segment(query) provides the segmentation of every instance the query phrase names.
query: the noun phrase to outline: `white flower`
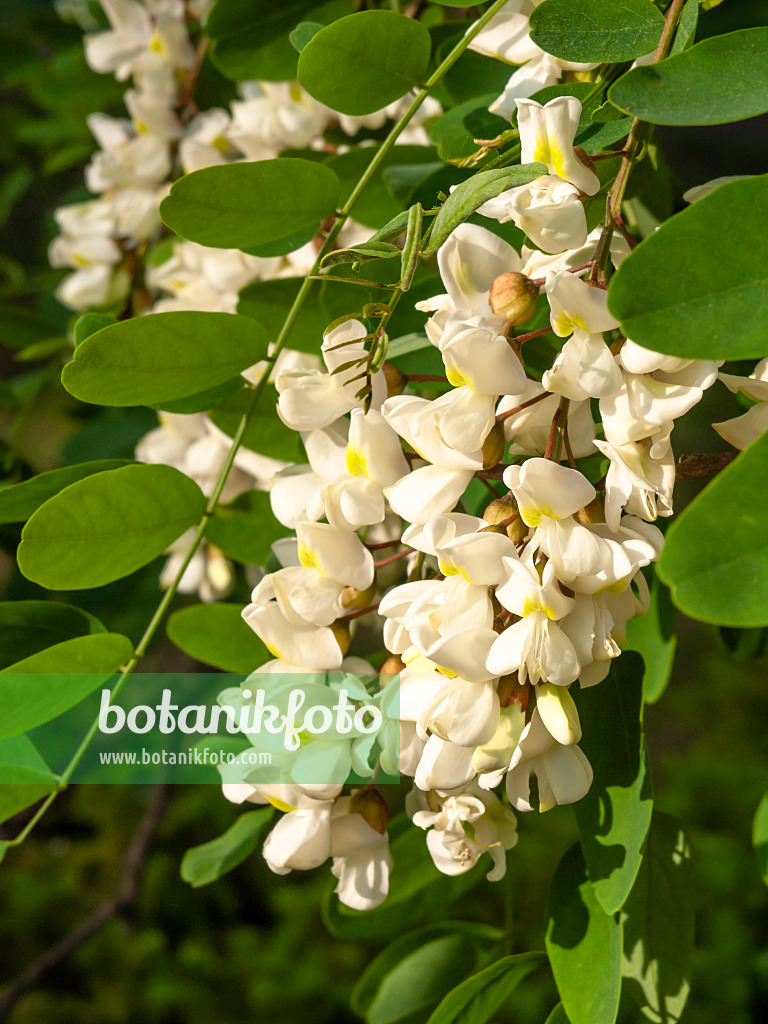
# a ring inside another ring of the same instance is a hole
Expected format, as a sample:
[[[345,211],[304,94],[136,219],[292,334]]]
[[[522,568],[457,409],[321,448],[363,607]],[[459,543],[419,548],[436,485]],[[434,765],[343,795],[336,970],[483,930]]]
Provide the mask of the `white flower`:
[[[311,808],[299,809],[288,812],[277,822],[264,843],[263,855],[270,869],[275,873],[283,875],[293,870],[307,870],[317,867],[326,861],[331,853],[331,812],[333,806],[331,802]]]
[[[506,791],[512,805],[517,811],[530,811],[530,773],[536,774],[538,784],[540,812],[544,812],[555,806],[576,802],[586,795],[592,783],[593,773],[587,758],[576,744],[564,746],[556,741],[543,723],[540,712],[536,709],[530,722],[524,729],[518,746],[512,758],[506,778]]]
[[[618,327],[619,323],[607,309],[605,290],[591,285],[572,274],[565,272],[558,272],[548,276],[546,283],[546,294],[550,306],[552,330],[560,337],[569,337],[576,329],[591,334],[603,332]]]
[[[225,163],[230,147],[228,138],[231,122],[228,112],[219,108],[214,108],[198,114],[191,120],[184,133],[179,146],[179,155],[184,173],[189,173],[202,168]]]
[[[387,830],[380,833],[365,820],[362,815],[350,810],[351,797],[342,797],[336,801],[331,814],[331,844],[330,855],[333,859],[332,874],[339,880],[335,890],[343,904],[357,910],[370,910],[380,905],[387,896],[392,859],[389,850]]]
[[[559,399],[555,393],[505,418],[504,423],[505,438],[512,442],[509,450],[511,454],[544,454],[552,421],[557,410]],[[594,453],[595,430],[589,401],[571,402],[568,412],[568,433],[571,446],[575,458],[581,458]],[[541,384],[531,379],[524,391],[517,395],[503,397],[497,408],[497,414],[506,413],[541,395],[546,393]]]
[[[621,372],[601,333],[590,333],[577,329],[566,342],[550,370],[546,371],[542,377],[542,384],[545,389],[574,401],[584,401],[590,398],[603,398],[614,394],[622,384]]]
[[[544,175],[525,185],[503,192],[496,198],[488,201],[478,208],[478,213],[503,223],[512,221],[526,234],[533,244],[547,253],[559,253],[584,246],[588,235],[586,217],[577,187],[555,175]]]
[[[543,105],[533,100],[520,98],[517,102],[522,164],[540,162],[546,165],[550,174],[555,175],[578,188],[580,192],[593,196],[600,189],[600,182],[596,174],[579,159],[574,150],[574,139],[578,126],[582,108],[580,101],[574,97],[560,96]]]
[[[329,120],[328,110],[315,101],[296,83],[259,81],[247,83],[242,87],[245,100],[232,102],[232,121],[227,138],[250,160],[260,160],[275,157],[286,147],[305,148],[322,132]]]
[[[721,437],[735,448],[742,450],[768,429],[768,402],[760,402],[740,416],[713,424],[714,428]]]
[[[650,521],[655,521],[658,515],[667,516],[672,514],[673,491],[675,480],[675,462],[671,447],[658,459],[651,458],[649,440],[643,440],[622,446],[613,445],[606,441],[595,440],[595,445],[610,461],[605,487],[605,509],[606,521],[613,531],[618,528],[622,510]]]

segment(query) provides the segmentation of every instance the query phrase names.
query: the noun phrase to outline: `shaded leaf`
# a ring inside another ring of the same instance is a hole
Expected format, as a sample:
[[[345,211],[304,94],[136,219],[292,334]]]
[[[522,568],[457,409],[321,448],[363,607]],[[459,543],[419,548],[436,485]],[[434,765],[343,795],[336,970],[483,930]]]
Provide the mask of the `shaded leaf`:
[[[6,667],[66,640],[89,634],[106,632],[105,628],[96,618],[80,608],[59,602],[31,600],[0,602],[0,668]]]
[[[274,815],[274,808],[268,807],[244,813],[218,838],[187,850],[182,860],[180,870],[182,879],[195,889],[210,884],[236,867],[255,851],[262,833]]]
[[[265,565],[271,553],[271,544],[276,540],[293,532],[276,520],[272,512],[268,492],[250,490],[239,495],[226,505],[219,505],[206,531],[206,539],[230,558],[249,565]]]
[[[269,660],[269,652],[263,643],[242,618],[242,604],[215,603],[194,605],[175,611],[168,621],[167,634],[176,645],[192,657],[227,672],[250,672]]]
[[[760,872],[764,881],[768,886],[768,793],[765,794],[760,803],[754,817],[752,838]]]
[[[599,63],[628,61],[654,50],[658,46],[665,20],[649,0],[544,0],[530,15],[531,40],[551,55],[570,61]]]
[[[486,1024],[528,974],[548,963],[546,953],[528,952],[502,958],[466,980],[449,992],[429,1018],[428,1024]]]
[[[677,642],[675,612],[668,589],[660,582],[655,572],[649,582],[650,604],[646,613],[631,619],[627,625],[627,644],[629,649],[637,651],[642,655],[645,667],[643,679],[643,701],[651,704],[659,699],[666,688],[672,672]]]
[[[83,462],[42,473],[26,481],[0,489],[0,523],[21,522],[25,521],[46,501],[74,482],[104,471],[120,468],[131,464],[130,460],[116,459],[105,459],[91,462]]]

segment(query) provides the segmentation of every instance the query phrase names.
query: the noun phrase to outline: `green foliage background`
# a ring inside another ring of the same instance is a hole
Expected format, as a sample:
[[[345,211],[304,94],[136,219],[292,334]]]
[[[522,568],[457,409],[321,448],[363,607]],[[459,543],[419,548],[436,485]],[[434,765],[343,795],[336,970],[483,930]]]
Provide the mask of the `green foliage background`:
[[[258,854],[208,888],[191,891],[178,875],[183,851],[224,831],[238,813],[213,786],[174,790],[145,866],[138,905],[128,920],[114,920],[84,944],[15,1007],[13,1024],[241,1023],[250,1020],[334,1022],[358,1020],[349,1008],[350,993],[366,964],[390,939],[342,941],[330,937],[320,918],[321,895],[328,887],[327,871],[278,878],[269,872]],[[3,0],[0,41],[0,466],[7,480],[87,458],[130,457],[136,440],[154,424],[154,414],[144,409],[77,411],[58,384],[58,366],[46,359],[61,346],[70,316],[50,295],[61,273],[48,269],[44,250],[55,232],[51,213],[60,204],[85,198],[81,170],[93,147],[84,118],[95,109],[120,114],[122,88],[109,77],[90,73],[83,60],[81,28],[61,22],[50,0]],[[646,708],[646,727],[658,808],[683,820],[692,837],[697,900],[697,939],[692,994],[683,1019],[690,1024],[748,1024],[768,1017],[768,896],[751,849],[750,821],[768,781],[767,630],[717,630],[682,618],[673,679],[661,703]],[[81,787],[66,792],[24,846],[7,857],[0,878],[0,990],[93,911],[117,886],[122,857],[142,814],[147,793],[129,788]],[[452,917],[513,926],[513,952],[543,948],[546,894],[555,866],[577,833],[571,807],[521,821],[522,843],[510,854],[508,879],[493,886],[483,879],[449,911]],[[719,174],[764,172],[768,164],[768,122],[765,118],[715,129],[659,130],[658,137],[673,174],[667,193],[677,203],[682,189]],[[116,631],[136,636],[154,608],[158,562],[130,578],[82,595],[81,602]],[[723,448],[708,424],[738,413],[737,400],[714,388],[675,432],[678,452]],[[543,1022],[557,997],[552,979],[541,971],[519,987],[498,1021]],[[728,0],[703,20],[701,37],[765,22],[764,3]],[[10,569],[0,554],[0,600],[49,596]],[[146,670],[182,670],[191,666],[160,642]],[[227,102],[227,85],[209,68],[202,81],[213,102]],[[18,526],[2,526],[0,546],[11,549],[18,543]],[[663,202],[663,189],[654,186],[646,205]],[[677,501],[694,495],[695,484],[683,484]]]

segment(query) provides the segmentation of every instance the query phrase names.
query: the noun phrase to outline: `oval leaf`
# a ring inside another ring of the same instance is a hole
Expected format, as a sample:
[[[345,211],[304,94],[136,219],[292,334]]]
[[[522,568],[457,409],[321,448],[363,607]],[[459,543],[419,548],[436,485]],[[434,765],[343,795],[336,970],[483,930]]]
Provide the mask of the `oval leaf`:
[[[272,818],[274,810],[271,806],[248,812],[241,815],[226,832],[214,840],[187,850],[182,860],[180,870],[182,879],[195,888],[209,884],[236,867],[255,850],[261,833]]]
[[[264,644],[242,618],[242,605],[218,603],[195,605],[178,610],[170,617],[167,627],[167,635],[179,648],[197,660],[228,672],[246,673],[252,671],[269,660],[270,655]]]
[[[547,52],[564,60],[580,62],[618,62],[631,60],[656,49],[664,26],[664,18],[649,0],[544,0],[530,15],[531,40]]]
[[[259,406],[250,412],[253,402],[253,390],[244,388],[209,413],[212,422],[229,437],[233,437],[238,428],[244,414],[249,413],[249,420],[243,439],[243,447],[275,459],[291,462],[307,462],[299,435],[284,424],[275,413],[278,395],[273,385],[269,385],[263,390]]]
[[[728,468],[721,472],[685,510],[668,531],[658,567],[659,577],[672,588],[672,598],[677,607],[693,618],[718,625],[751,627],[768,625],[768,517],[764,514],[768,500],[768,432],[750,445]]]
[[[539,162],[515,167],[482,171],[456,187],[445,202],[436,217],[428,244],[424,250],[425,256],[436,252],[458,226],[465,221],[485,202],[499,196],[502,192],[526,184],[547,173],[547,167]]]
[[[62,383],[74,397],[93,404],[112,406],[157,405],[199,394],[226,382],[267,355],[267,345],[263,329],[252,319],[229,313],[184,311],[159,313],[127,320],[101,330],[80,344],[62,374]]]
[[[641,654],[645,667],[643,679],[643,699],[645,703],[653,703],[659,699],[665,690],[672,672],[677,642],[676,631],[676,613],[667,587],[663,586],[655,573],[649,581],[650,603],[645,615],[636,616],[627,623],[627,647]]]
[[[61,642],[88,634],[106,632],[105,627],[93,616],[81,609],[64,603],[32,600],[0,603],[0,668],[4,668]]]
[[[90,477],[69,486],[38,509],[25,526],[17,555],[20,570],[29,579],[51,590],[76,590],[101,586],[134,572],[164,552],[171,543],[198,521],[205,509],[206,500],[197,484],[178,470],[164,465],[131,465]]]
[[[754,818],[752,838],[760,872],[764,882],[768,885],[768,793],[766,793],[761,800]]]
[[[119,668],[132,657],[133,651],[132,643],[121,634],[101,633],[65,641],[14,664],[0,671],[0,702],[4,710],[0,722],[0,738],[20,734],[57,717],[77,704],[97,688],[104,685]]]
[[[167,226],[183,237],[207,246],[247,250],[279,242],[296,234],[308,232],[313,236],[324,219],[335,211],[339,196],[339,182],[333,171],[319,162],[294,158],[275,159],[208,167],[186,175],[173,184],[170,194],[161,202],[160,213]]]
[[[467,979],[447,994],[429,1019],[428,1024],[485,1024],[495,1015],[496,1011],[528,974],[547,963],[546,953],[529,952],[505,957]]]
[[[56,789],[57,781],[50,769],[32,743],[26,736],[20,735],[0,740],[0,823],[4,822],[17,813]],[[0,860],[3,853],[0,849]]]
[[[72,483],[91,475],[131,464],[130,460],[116,459],[109,459],[80,463],[42,473],[29,480],[0,489],[0,523],[21,522],[25,521],[46,501]]]
[[[744,29],[706,39],[688,49],[657,64],[634,68],[613,85],[609,92],[610,102],[632,115],[655,124],[676,125],[707,125],[734,122],[768,112],[768,26]]]
[[[614,1024],[617,1015],[621,986],[621,927],[617,915],[606,915],[596,898],[589,881],[581,848],[578,844],[567,850],[556,871],[549,896],[546,948],[565,1011],[572,1024]]]
[[[314,35],[303,49],[298,62],[298,78],[300,83],[314,98],[341,113],[356,116],[370,114],[396,100],[420,83],[428,65],[431,43],[429,32],[420,22],[395,12],[373,10],[359,12],[334,22]]]
[[[207,529],[206,539],[230,558],[249,565],[264,565],[270,557],[272,543],[282,537],[290,535],[291,531],[276,520],[272,513],[269,496],[266,492],[251,490],[239,495],[226,505],[219,506]]]
[[[763,356],[768,349],[768,322],[762,311],[768,303],[768,238],[763,226],[768,214],[768,175],[727,183],[669,220],[631,252],[611,280],[608,299],[609,310],[620,320],[624,334],[645,347],[685,358],[738,359]]]

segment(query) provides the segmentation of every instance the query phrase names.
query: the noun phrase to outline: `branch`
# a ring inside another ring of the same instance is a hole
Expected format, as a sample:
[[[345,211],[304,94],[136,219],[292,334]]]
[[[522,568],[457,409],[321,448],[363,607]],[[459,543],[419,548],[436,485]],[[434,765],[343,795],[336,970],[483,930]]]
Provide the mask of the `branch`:
[[[736,451],[723,451],[707,454],[690,454],[682,456],[676,466],[676,481],[695,479],[717,474],[731,464],[740,453]]]
[[[32,964],[0,997],[0,1022],[7,1021],[15,1005],[24,994],[33,988],[47,975],[102,927],[117,916],[127,917],[134,909],[139,893],[139,884],[142,868],[154,834],[164,814],[166,803],[166,786],[153,786],[148,804],[123,861],[119,887],[115,896],[103,900],[94,912]]]

